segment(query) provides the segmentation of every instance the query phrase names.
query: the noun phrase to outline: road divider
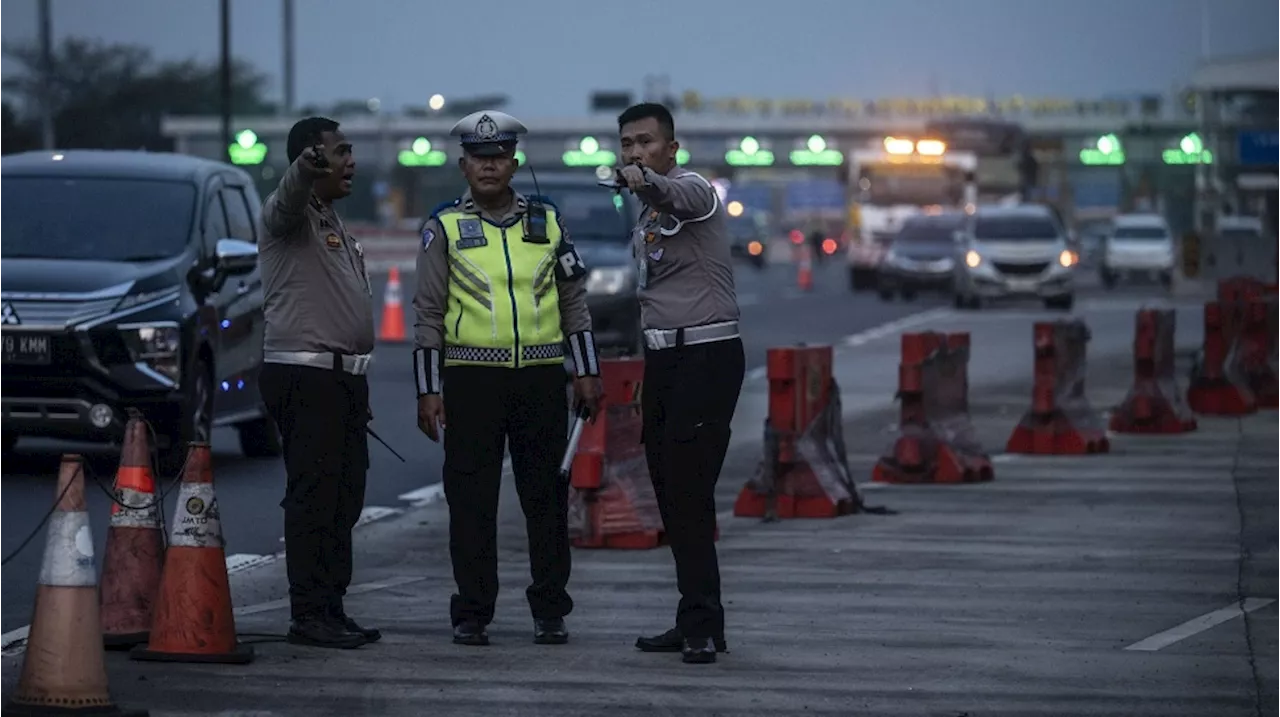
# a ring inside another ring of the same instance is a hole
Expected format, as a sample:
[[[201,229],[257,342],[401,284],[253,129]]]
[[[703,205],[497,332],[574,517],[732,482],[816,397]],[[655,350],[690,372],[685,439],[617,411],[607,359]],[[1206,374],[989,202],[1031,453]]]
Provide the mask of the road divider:
[[[1006,446],[1006,452],[1013,454],[1067,454],[1072,455],[1108,452],[1110,446],[1100,414],[1090,404],[1086,395],[1087,346],[1090,336],[1089,329],[1081,319],[1034,323],[1033,331],[1034,361],[1032,396],[1032,405],[1014,429]]]
[[[602,409],[594,422],[588,422],[584,427],[570,473],[569,532],[572,544],[580,548],[651,549],[665,543],[665,533],[643,446],[640,441],[642,421],[640,406],[644,367],[643,358],[617,358],[600,360],[604,397]]]
[[[736,499],[733,514],[740,517],[760,517],[770,520],[781,518],[831,518],[856,512],[861,503],[848,466],[844,443],[839,389],[832,374],[833,350],[830,346],[770,348],[767,352],[766,366],[769,385],[768,414],[764,424],[763,456],[756,475],[746,483]]]
[[[970,350],[968,333],[950,333],[903,333],[901,340],[901,357],[897,397],[900,403],[900,416],[897,435],[873,469],[873,480],[882,483],[952,483],[986,481],[994,479],[994,471],[989,456],[979,443],[968,411],[968,369]]]
[[[1182,398],[1178,385],[1175,364],[1175,344],[1176,314],[1172,309],[1143,308],[1137,312],[1135,321],[1134,360],[1134,381],[1124,400],[1112,411],[1109,426],[1110,430],[1121,433],[1180,433],[1197,430],[1197,421]]]

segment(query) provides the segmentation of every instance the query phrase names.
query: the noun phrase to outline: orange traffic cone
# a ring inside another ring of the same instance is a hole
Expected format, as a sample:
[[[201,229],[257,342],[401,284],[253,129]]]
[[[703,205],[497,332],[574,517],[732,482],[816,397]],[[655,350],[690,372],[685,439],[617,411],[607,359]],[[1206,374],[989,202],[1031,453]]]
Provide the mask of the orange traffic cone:
[[[243,664],[253,661],[253,647],[237,643],[218,505],[214,492],[209,443],[191,443],[182,478],[182,486],[168,547],[148,643],[132,648],[131,659],[154,661]]]
[[[131,415],[125,431],[125,439],[115,483],[115,496],[107,538],[101,585],[101,615],[104,643],[109,648],[128,648],[147,641],[164,558],[164,548],[160,517],[161,507],[150,465],[150,443],[147,425],[139,415]]]
[[[60,466],[57,487],[58,504],[49,518],[46,545],[21,674],[13,697],[3,709],[4,715],[136,715],[145,717],[149,712],[121,710],[110,698],[104,660],[91,528],[85,502],[83,457],[76,455],[64,455]]]
[[[398,267],[393,265],[389,270],[388,280],[384,294],[384,303],[382,319],[378,340],[389,342],[403,342],[406,338],[401,285]]]
[[[800,255],[798,266],[798,274],[797,279],[799,288],[804,291],[810,291],[813,287],[812,265],[811,248],[807,245],[802,245],[799,249]]]

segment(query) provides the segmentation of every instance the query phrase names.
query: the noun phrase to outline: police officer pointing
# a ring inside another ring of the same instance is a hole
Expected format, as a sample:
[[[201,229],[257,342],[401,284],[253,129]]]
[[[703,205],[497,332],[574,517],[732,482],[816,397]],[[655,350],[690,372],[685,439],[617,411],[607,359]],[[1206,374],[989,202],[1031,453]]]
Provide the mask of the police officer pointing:
[[[454,643],[486,646],[498,590],[496,523],[504,444],[509,444],[517,492],[526,520],[533,583],[525,590],[534,620],[534,642],[559,645],[569,639],[564,618],[574,607],[566,588],[572,566],[567,529],[568,483],[559,477],[559,464],[567,445],[566,338],[575,369],[574,394],[583,410],[594,416],[600,397],[599,367],[585,295],[586,270],[555,207],[546,197],[522,196],[509,187],[518,165],[515,155],[518,136],[527,130],[517,119],[498,111],[480,111],[461,119],[453,129],[464,151],[458,162],[470,189],[459,198],[437,208],[423,226],[417,273],[414,367],[420,429],[435,442],[444,431],[444,489],[450,512],[450,551],[457,590],[450,607]]]
[[[642,397],[643,435],[649,470],[675,564],[680,595],[674,628],[658,636],[638,638],[636,646],[645,652],[682,652],[684,663],[714,663],[717,652],[725,651],[724,622],[715,539],[715,487],[729,445],[730,426],[744,377],[745,363],[725,213],[714,188],[701,176],[678,167],[673,117],[663,105],[647,103],[631,107],[619,116],[620,143],[626,165],[618,173],[618,179],[645,204],[631,240],[639,275],[639,297],[646,348]]]
[[[363,628],[345,614],[342,599],[352,579],[352,531],[363,507],[368,457],[366,426],[371,417],[366,373],[374,346],[373,300],[361,246],[346,230],[333,205],[350,194],[355,170],[352,146],[333,120],[313,116],[295,123],[287,138],[289,164],[276,191],[265,198],[262,215],[264,229],[259,256],[265,296],[264,363],[259,381],[266,408],[281,431],[288,480],[284,497],[286,561],[292,615],[289,642],[324,647],[353,648],[380,638],[379,630]]]

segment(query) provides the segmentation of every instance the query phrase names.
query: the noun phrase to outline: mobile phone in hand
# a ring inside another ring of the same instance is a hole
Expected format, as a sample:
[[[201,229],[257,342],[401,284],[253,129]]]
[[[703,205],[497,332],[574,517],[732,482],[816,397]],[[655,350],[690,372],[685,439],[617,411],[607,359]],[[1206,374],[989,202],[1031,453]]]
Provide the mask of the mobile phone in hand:
[[[329,163],[322,144],[317,144],[312,147],[313,155],[313,163],[316,168],[323,169],[328,167]]]

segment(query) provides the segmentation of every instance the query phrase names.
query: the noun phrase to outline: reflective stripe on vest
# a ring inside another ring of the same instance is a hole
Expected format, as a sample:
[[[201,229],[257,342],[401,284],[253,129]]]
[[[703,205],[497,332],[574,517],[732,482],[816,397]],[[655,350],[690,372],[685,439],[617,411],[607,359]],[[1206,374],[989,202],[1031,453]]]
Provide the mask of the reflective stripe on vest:
[[[553,208],[547,207],[547,244],[524,242],[524,217],[509,226],[501,227],[468,212],[450,211],[437,215],[446,236],[449,267],[449,298],[445,321],[445,365],[476,365],[518,367],[528,365],[560,364],[563,360],[563,341],[554,268],[556,259],[555,250],[562,238]],[[475,237],[477,223],[484,238]]]

